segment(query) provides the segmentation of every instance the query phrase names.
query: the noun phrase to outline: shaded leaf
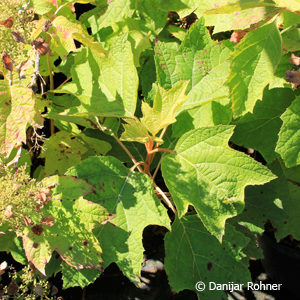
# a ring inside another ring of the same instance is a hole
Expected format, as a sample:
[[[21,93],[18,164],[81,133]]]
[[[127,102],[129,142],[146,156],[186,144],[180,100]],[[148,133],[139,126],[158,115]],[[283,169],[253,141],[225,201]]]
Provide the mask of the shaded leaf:
[[[236,284],[245,284],[251,280],[247,264],[240,259],[244,256],[243,249],[250,240],[229,225],[226,226],[226,232],[222,244],[206,230],[197,216],[186,216],[181,219],[176,218],[172,226],[171,232],[166,234],[165,241],[166,254],[165,261],[165,266],[168,276],[170,284],[176,292],[186,289],[195,290],[195,286],[197,282],[202,281],[206,286],[205,290],[198,295],[202,299],[220,299],[225,296],[224,291],[215,289],[211,290],[209,287],[209,282],[219,283],[232,282]]]
[[[116,262],[125,275],[131,280],[138,284],[141,268],[141,264],[143,260],[143,251],[142,236],[144,228],[149,225],[160,225],[169,228],[169,218],[166,210],[154,194],[151,179],[144,174],[129,171],[121,162],[112,157],[91,157],[78,165],[70,169],[67,174],[76,176],[82,179],[86,179],[89,183],[94,185],[96,189],[96,194],[90,194],[85,197],[104,206],[113,216],[109,223],[96,229],[103,251],[104,267],[107,267],[111,262]]]

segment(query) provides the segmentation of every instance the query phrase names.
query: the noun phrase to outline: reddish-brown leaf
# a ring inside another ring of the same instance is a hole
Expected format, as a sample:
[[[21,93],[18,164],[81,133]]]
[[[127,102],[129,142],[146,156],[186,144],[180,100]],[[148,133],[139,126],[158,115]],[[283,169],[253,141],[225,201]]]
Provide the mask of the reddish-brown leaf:
[[[8,70],[12,72],[13,70],[13,65],[12,61],[10,57],[7,53],[2,53],[2,57],[3,67]]]
[[[44,23],[42,28],[43,32],[47,32],[49,28],[49,26],[50,28],[52,24],[50,20],[46,20],[45,23]]]
[[[43,228],[41,225],[36,225],[32,227],[31,228],[32,232],[37,235],[41,235],[44,229]]]
[[[46,216],[48,217],[44,217],[41,222],[43,224],[47,226],[48,226],[52,227],[54,224],[54,218],[50,216]]]
[[[12,281],[11,281],[8,286],[8,288],[7,292],[9,296],[13,296],[17,291],[19,287],[18,286],[16,282]]]
[[[0,24],[6,26],[4,27],[11,28],[13,25],[13,19],[14,17],[12,16],[7,19],[3,21],[0,21]]]
[[[25,41],[23,37],[20,32],[16,30],[12,30],[11,32],[12,32],[13,39],[18,43],[20,42],[25,44]]]
[[[298,71],[294,71],[294,70],[292,71],[287,71],[286,74],[286,81],[290,82],[292,83],[292,87],[297,89],[300,84],[300,72]]]
[[[290,59],[289,58],[290,63],[291,63],[298,66],[300,65],[300,57],[297,56],[293,53],[292,52]]]
[[[35,48],[39,55],[43,56],[44,55],[48,53],[50,49],[49,46],[49,44],[45,42],[44,38],[40,36],[41,37],[39,37],[35,40],[32,42],[32,44]]]

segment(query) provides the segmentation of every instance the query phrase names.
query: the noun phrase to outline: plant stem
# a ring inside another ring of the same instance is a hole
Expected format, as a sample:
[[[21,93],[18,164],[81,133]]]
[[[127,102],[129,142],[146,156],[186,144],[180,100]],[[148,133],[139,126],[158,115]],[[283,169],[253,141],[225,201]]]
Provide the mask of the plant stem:
[[[165,152],[173,154],[175,154],[177,153],[173,150],[172,150],[165,148],[156,148],[147,153],[149,154],[153,154],[159,152]]]
[[[154,180],[157,174],[161,164],[163,156],[162,155],[157,165],[152,177],[153,179]]]
[[[175,213],[173,214],[176,214],[176,210],[175,208],[169,199],[161,189],[153,182],[153,186],[154,186],[156,191],[161,195],[163,200],[168,207]]]
[[[50,86],[50,90],[53,90],[54,88],[54,83],[53,72],[50,62],[49,53],[46,54],[48,68],[49,74]],[[51,136],[54,135],[54,120],[52,119],[50,119],[50,134]]]
[[[103,131],[108,131],[110,134],[116,141],[127,154],[130,158],[134,164],[140,172],[144,173],[143,169],[139,166],[139,164],[135,159],[131,153],[127,148],[115,135],[112,131],[112,130],[104,126],[100,123],[98,118],[96,116],[96,119],[98,124],[97,128]]]

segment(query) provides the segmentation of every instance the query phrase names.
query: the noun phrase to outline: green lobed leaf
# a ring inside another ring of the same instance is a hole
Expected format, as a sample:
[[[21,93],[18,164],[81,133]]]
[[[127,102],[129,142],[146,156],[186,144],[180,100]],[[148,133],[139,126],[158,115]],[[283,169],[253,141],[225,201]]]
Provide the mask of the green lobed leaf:
[[[232,282],[235,283],[245,284],[251,280],[247,264],[240,259],[244,256],[242,251],[249,241],[244,235],[236,231],[233,226],[227,225],[224,239],[222,244],[207,231],[197,216],[196,215],[186,216],[181,219],[176,218],[172,226],[171,232],[166,234],[165,241],[166,256],[165,259],[165,266],[170,284],[176,292],[186,289],[196,290],[195,286],[198,282],[202,281],[206,286],[205,290],[198,294],[199,299],[220,299],[225,296],[225,292],[221,290],[210,290],[209,286],[209,282],[214,282],[219,284]]]
[[[93,187],[85,181],[71,176],[53,176],[44,180],[44,186],[51,186],[52,198],[43,209],[41,217],[40,223],[30,227],[25,228],[23,235],[23,246],[28,260],[43,274],[45,274],[45,266],[50,260],[54,250],[58,253],[65,262],[71,266],[78,269],[89,268],[101,269],[102,265],[102,260],[101,256],[102,250],[96,237],[92,234],[92,230],[108,219],[109,215],[104,207],[98,204],[86,200],[82,197],[93,191]],[[51,218],[51,222],[47,222],[43,221],[45,217]]]
[[[281,58],[281,38],[277,27],[275,23],[271,23],[248,33],[236,47],[231,59],[231,72],[227,82],[230,90],[230,96],[232,103],[233,112],[236,117],[252,111],[257,100],[262,98],[263,88],[273,79],[273,75]]]
[[[153,191],[152,182],[150,178],[144,174],[129,171],[119,160],[112,157],[91,157],[71,169],[66,173],[89,181],[89,183],[95,186],[95,194],[86,195],[86,198],[91,200],[104,206],[113,216],[110,222],[98,228],[95,233],[98,237],[103,251],[104,267],[107,267],[111,262],[116,262],[125,275],[131,280],[138,284],[137,276],[140,276],[141,268],[141,264],[143,260],[143,251],[142,236],[144,228],[149,225],[159,225],[169,228],[170,221],[166,210],[155,195]]]
[[[177,122],[172,125],[172,137],[181,137],[185,133],[193,129],[217,125],[227,125],[231,123],[232,119],[232,111],[227,98],[222,100],[209,102],[198,107],[181,112],[176,118]]]
[[[126,119],[126,124],[122,124],[125,130],[122,134],[121,136],[121,140],[126,141],[136,141],[143,144],[153,139],[150,135],[147,130],[139,120],[135,119]]]
[[[225,223],[227,219],[232,217],[241,212],[244,206],[244,188],[248,185],[259,185],[276,178],[266,167],[255,161],[243,153],[233,150],[228,146],[228,142],[234,130],[234,126],[218,125],[220,126],[201,128],[192,130],[181,137],[177,143],[175,150],[176,154],[167,155],[163,158],[162,165],[162,174],[176,205],[179,216],[181,217],[187,212],[189,204],[193,205],[207,230],[221,241],[224,234]]]
[[[287,168],[293,167],[300,164],[300,145],[299,141],[300,135],[299,127],[300,121],[300,96],[297,96],[296,98],[282,115],[281,119],[283,123],[279,133],[279,138],[276,147],[276,152],[280,154]]]
[[[160,84],[165,88],[169,88],[175,84],[178,80],[190,80],[188,88],[189,95],[188,99],[181,107],[176,114],[178,114],[184,110],[190,109],[214,101],[221,101],[225,99],[229,101],[228,97],[229,89],[224,84],[229,74],[229,57],[231,53],[231,45],[223,43],[217,43],[211,40],[210,36],[204,24],[204,19],[202,18],[191,26],[179,48],[177,44],[167,43],[157,43],[155,47],[155,58],[157,74],[157,78]]]
[[[38,127],[42,127],[44,119],[41,117],[40,112],[41,108],[37,97],[30,88],[27,88],[16,84],[16,85],[9,86],[8,82],[4,80],[0,80],[0,93],[1,91],[0,105],[0,153],[5,154],[7,158],[15,146],[19,146],[23,143],[26,143],[26,131],[28,126]]]
[[[278,155],[275,153],[275,149],[278,138],[278,134],[282,123],[280,117],[286,109],[291,103],[295,96],[291,89],[278,89],[280,88],[271,90],[265,89],[262,101],[257,101],[253,111],[253,113],[248,113],[235,122],[236,126],[231,140],[238,145],[254,149],[259,151],[268,163],[272,162]]]
[[[59,89],[55,90],[56,93],[67,93],[75,95],[80,101],[80,106],[74,107],[59,114],[63,116],[80,116],[84,117],[97,116],[125,116],[132,117],[135,111],[137,99],[138,77],[136,69],[134,65],[132,52],[130,44],[127,40],[127,33],[115,38],[109,50],[107,57],[103,58],[95,55],[88,49],[82,48],[74,59],[74,64],[71,72],[73,81],[64,85]]]

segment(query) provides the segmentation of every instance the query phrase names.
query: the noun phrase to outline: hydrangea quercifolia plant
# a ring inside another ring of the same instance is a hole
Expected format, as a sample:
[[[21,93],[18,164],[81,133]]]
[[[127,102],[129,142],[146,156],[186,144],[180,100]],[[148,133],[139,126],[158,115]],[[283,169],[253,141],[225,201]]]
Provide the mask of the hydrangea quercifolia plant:
[[[299,57],[300,45],[298,40],[300,1],[254,0],[245,1],[145,0],[137,1],[115,0],[110,1],[96,0],[32,0],[25,4],[19,1],[9,1],[9,5],[0,4],[0,30],[2,58],[0,89],[0,147],[2,164],[7,165],[1,172],[0,219],[0,250],[10,252],[16,260],[24,264],[30,263],[46,277],[61,270],[65,288],[78,285],[83,287],[94,281],[113,261],[131,281],[139,285],[144,250],[142,241],[143,229],[149,225],[163,226],[169,231],[165,237],[165,267],[171,287],[177,292],[186,289],[194,290],[195,282],[250,282],[248,267],[249,257],[258,257],[262,254],[255,247],[255,234],[263,232],[266,221],[270,221],[276,230],[276,239],[290,235],[299,240],[299,170],[300,158],[299,127],[300,123],[299,94],[296,88],[299,84]],[[207,290],[201,293],[201,299],[221,299],[225,292]],[[236,150],[236,145],[251,149],[263,157],[259,160]],[[76,3],[93,5],[91,9],[79,16]],[[15,172],[7,167],[26,163],[28,167]],[[65,81],[56,83],[57,74],[63,74]],[[32,160],[31,174],[37,181],[32,181],[25,172],[29,172]],[[59,263],[53,261],[57,253],[61,259]]]

